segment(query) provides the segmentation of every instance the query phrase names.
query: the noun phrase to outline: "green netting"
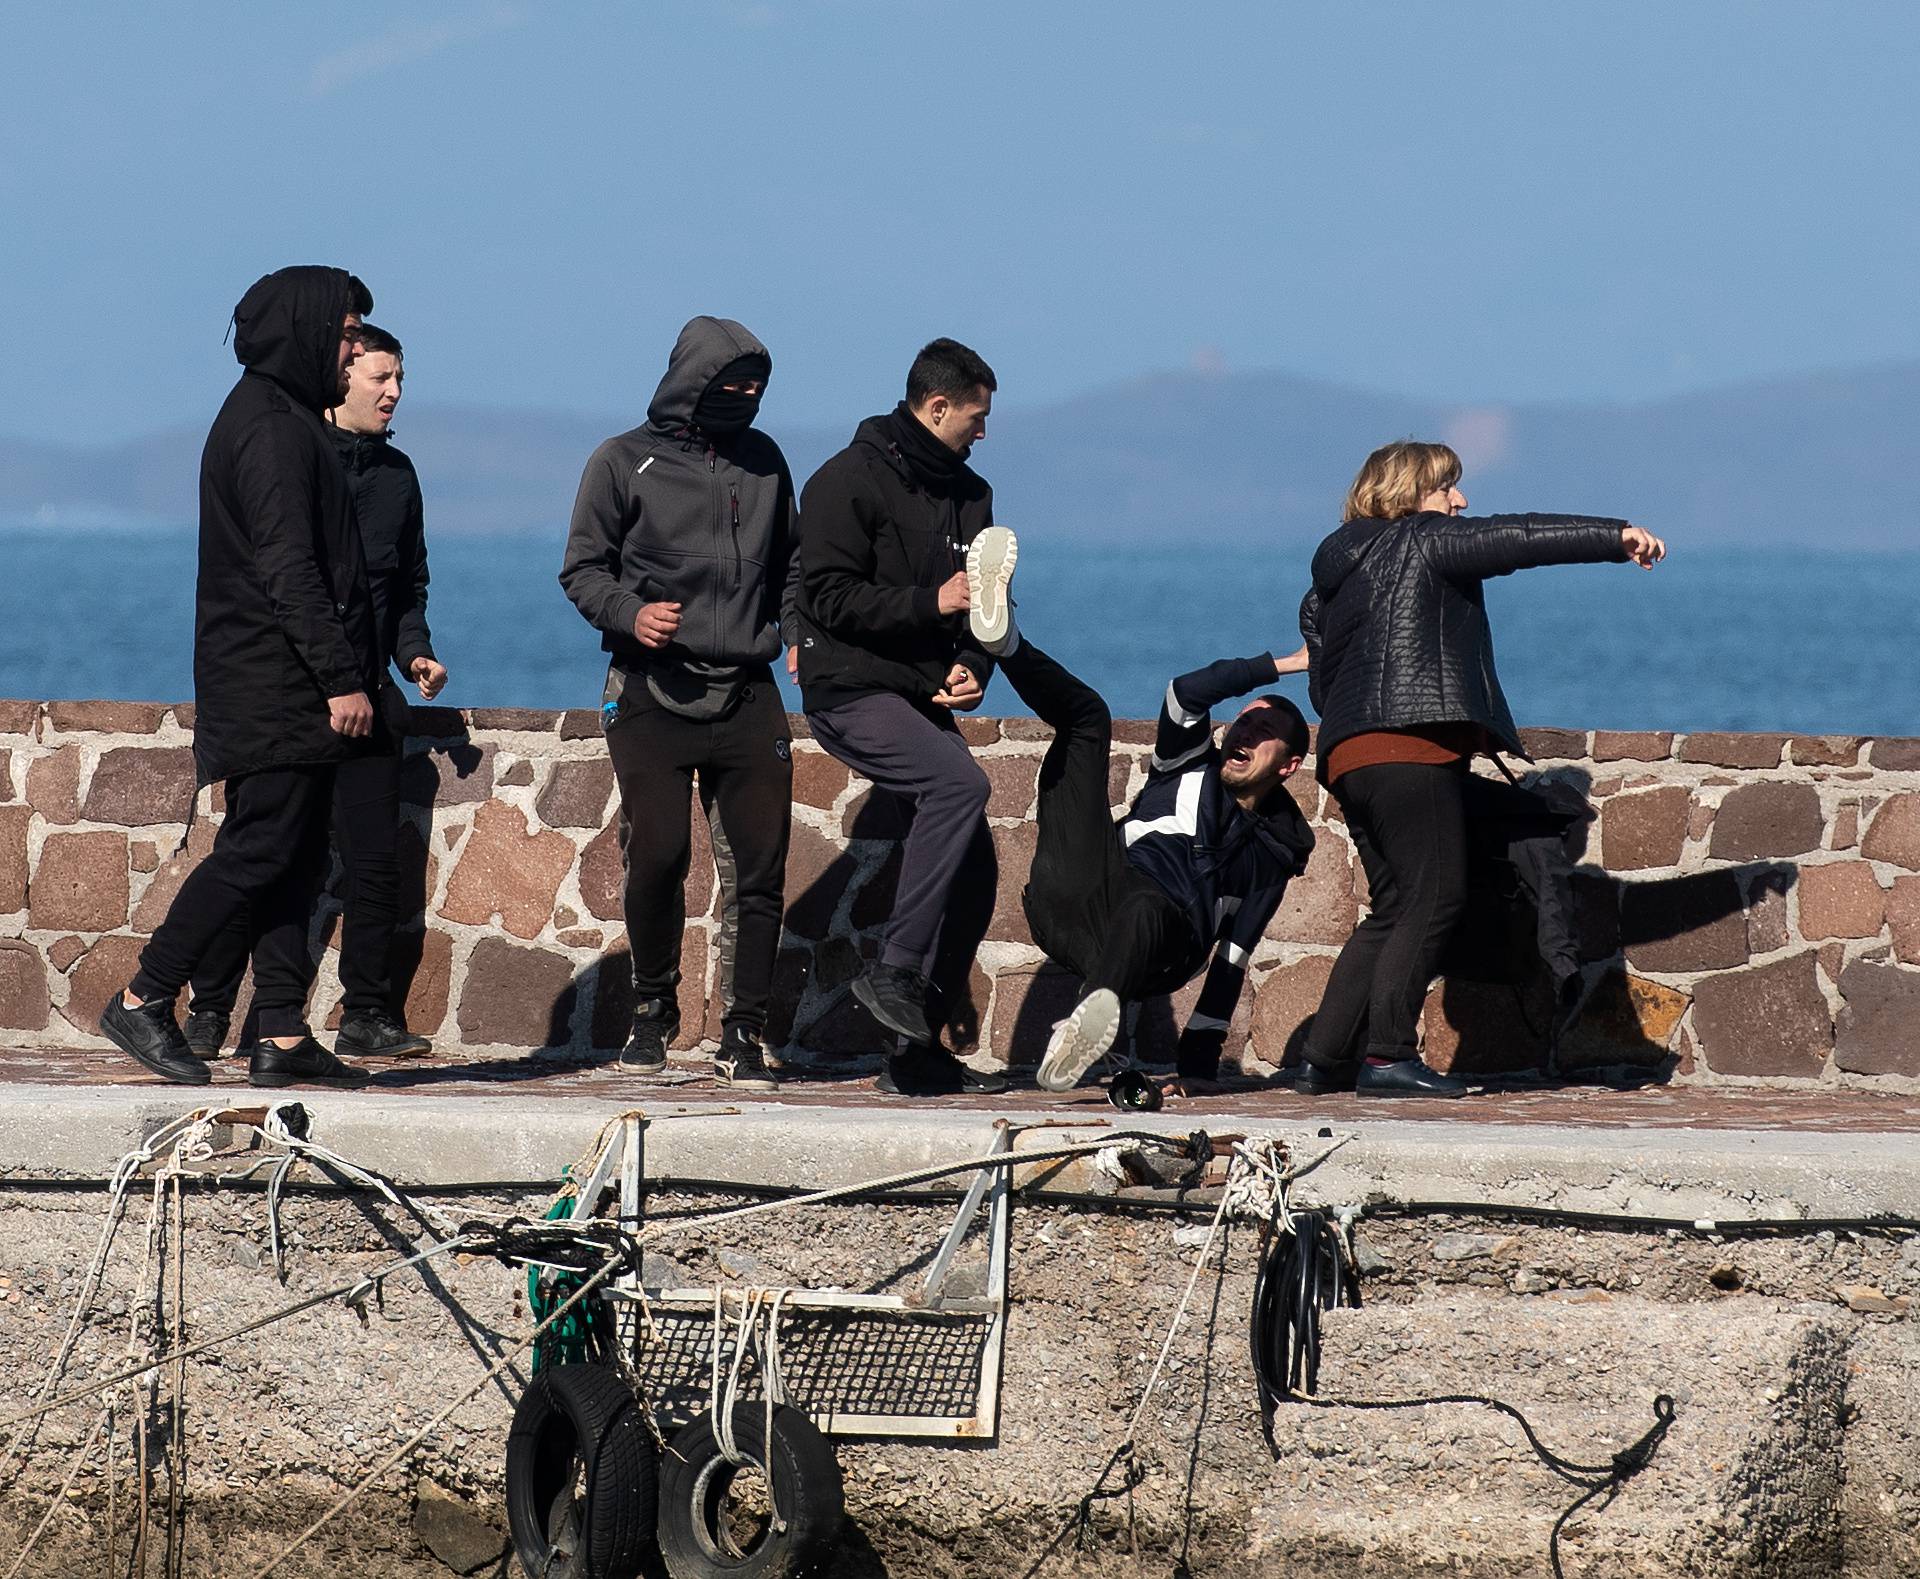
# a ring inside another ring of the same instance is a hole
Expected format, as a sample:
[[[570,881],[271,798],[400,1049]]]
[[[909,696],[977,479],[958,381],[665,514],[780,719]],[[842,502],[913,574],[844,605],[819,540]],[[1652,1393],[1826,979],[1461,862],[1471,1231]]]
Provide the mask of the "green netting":
[[[532,1369],[537,1372],[547,1365],[584,1363],[606,1335],[607,1316],[597,1296],[579,1303],[544,1333],[533,1349]],[[536,1323],[544,1320],[584,1284],[585,1275],[531,1265],[528,1269],[528,1306]],[[543,1219],[550,1221],[570,1217],[575,1197],[563,1194],[551,1206]],[[571,1167],[563,1169],[563,1181],[571,1176]]]

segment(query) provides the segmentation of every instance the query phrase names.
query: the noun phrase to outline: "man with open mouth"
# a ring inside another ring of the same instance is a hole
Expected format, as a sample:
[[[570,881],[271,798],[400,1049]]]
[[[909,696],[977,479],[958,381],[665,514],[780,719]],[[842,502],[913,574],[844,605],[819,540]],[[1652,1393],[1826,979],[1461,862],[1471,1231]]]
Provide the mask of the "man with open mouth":
[[[1004,638],[986,644],[1017,693],[1054,732],[1039,777],[1036,851],[1022,901],[1035,939],[1052,960],[1083,978],[1083,995],[1054,1032],[1036,1076],[1044,1090],[1070,1090],[1114,1046],[1126,1003],[1172,992],[1206,971],[1201,993],[1178,1040],[1171,1092],[1197,1096],[1217,1089],[1220,1058],[1249,959],[1293,877],[1303,871],[1315,838],[1285,785],[1308,751],[1308,724],[1294,703],[1279,695],[1262,695],[1245,704],[1216,745],[1210,709],[1306,667],[1306,652],[1220,660],[1171,680],[1163,703],[1146,783],[1117,823],[1108,804],[1111,715],[1100,695],[1022,637],[1009,610]]]

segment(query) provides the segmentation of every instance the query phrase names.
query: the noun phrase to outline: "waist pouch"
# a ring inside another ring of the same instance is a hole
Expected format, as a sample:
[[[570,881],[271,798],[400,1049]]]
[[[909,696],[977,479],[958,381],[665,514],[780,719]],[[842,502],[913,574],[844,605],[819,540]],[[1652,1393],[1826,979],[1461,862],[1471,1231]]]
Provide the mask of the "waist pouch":
[[[627,686],[637,680],[654,703],[674,715],[696,722],[718,722],[730,716],[737,708],[753,675],[739,667],[665,663],[627,671],[611,665],[602,704],[617,707]]]

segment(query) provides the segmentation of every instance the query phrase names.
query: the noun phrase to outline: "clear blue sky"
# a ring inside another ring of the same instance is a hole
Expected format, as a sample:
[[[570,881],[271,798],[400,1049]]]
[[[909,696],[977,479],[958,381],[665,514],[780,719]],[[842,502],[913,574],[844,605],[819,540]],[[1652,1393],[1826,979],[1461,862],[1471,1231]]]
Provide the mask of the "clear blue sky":
[[[1920,7],[1904,0],[1823,5],[1695,0],[1188,3],[1181,8],[1058,0],[423,4],[8,6],[0,23],[0,260],[15,373],[0,386],[0,434],[89,442],[210,416],[235,369],[220,340],[230,306],[256,275],[287,262],[338,262],[362,274],[408,351],[411,397],[638,415],[683,318],[703,310],[742,318],[774,347],[773,424],[847,421],[890,401],[914,347],[937,332],[968,339],[998,367],[1005,411],[1173,365],[1274,367],[1427,397],[1629,399],[1805,368],[1920,356]]]

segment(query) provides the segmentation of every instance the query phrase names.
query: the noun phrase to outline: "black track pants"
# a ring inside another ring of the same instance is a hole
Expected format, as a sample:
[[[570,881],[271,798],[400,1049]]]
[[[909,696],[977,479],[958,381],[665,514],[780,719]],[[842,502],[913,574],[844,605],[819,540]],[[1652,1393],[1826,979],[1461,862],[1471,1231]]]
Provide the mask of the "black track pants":
[[[199,965],[236,925],[246,928],[253,960],[258,1031],[262,1037],[293,1036],[306,1030],[305,1005],[315,969],[308,950],[308,923],[327,868],[329,819],[335,766],[269,769],[226,780],[226,812],[209,855],[186,878],[167,915],[144,949],[131,990],[141,999],[175,999]]]
[[[753,677],[731,715],[713,722],[693,722],[660,706],[638,677],[627,684],[605,738],[620,791],[625,869],[624,907],[637,998],[673,998],[679,981],[690,851],[690,800],[696,778],[712,837],[721,888],[721,985],[725,1022],[759,1034],[764,1028],[782,922],[784,875],[790,828],[791,768],[788,722],[770,668]]]
[[[343,990],[342,1008],[348,1015],[374,1010],[395,1012],[392,972],[393,943],[400,912],[398,845],[401,756],[396,748],[348,760],[333,769],[332,829],[339,846],[346,879],[338,968]],[[213,942],[192,973],[191,1009],[232,1014],[249,953],[249,929],[246,917],[238,915]]]
[[[1107,798],[1112,719],[1103,698],[1051,658],[1025,641],[1001,663],[1001,671],[1024,701],[1055,731],[1040,766],[1036,850],[1023,902],[1035,939],[1054,961],[1082,976],[1088,989],[1110,988],[1125,1002],[1171,990],[1186,979],[1181,967],[1193,953],[1192,928],[1181,909],[1156,883],[1129,865]]]
[[[1342,948],[1306,1042],[1304,1058],[1323,1067],[1347,1066],[1362,1056],[1393,1061],[1416,1057],[1416,1031],[1424,998],[1467,899],[1467,846],[1463,795],[1468,778],[1465,766],[1387,763],[1352,770],[1337,781],[1332,791],[1343,811],[1368,878],[1371,910]]]

